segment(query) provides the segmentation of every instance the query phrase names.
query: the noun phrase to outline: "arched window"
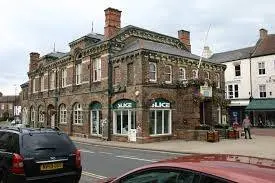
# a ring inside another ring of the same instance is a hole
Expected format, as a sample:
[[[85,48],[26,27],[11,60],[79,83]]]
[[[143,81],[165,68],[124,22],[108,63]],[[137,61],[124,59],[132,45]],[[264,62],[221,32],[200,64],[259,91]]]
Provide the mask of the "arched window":
[[[61,104],[59,108],[59,113],[60,111],[59,118],[59,122],[62,123],[67,123],[67,112],[66,105],[65,104]]]
[[[179,68],[179,80],[181,81],[186,80],[186,75],[185,68]]]
[[[73,120],[74,124],[82,124],[83,122],[83,113],[81,104],[77,103],[73,106]]]
[[[42,106],[39,106],[38,110],[39,120],[40,123],[44,123],[44,111]]]
[[[216,87],[219,88],[220,88],[220,74],[218,72],[215,77]]]
[[[30,119],[33,124],[35,121],[35,110],[33,106],[30,108],[31,114],[30,118],[31,116],[31,119]]]
[[[156,63],[152,62],[149,62],[149,81],[153,81],[153,82],[157,81],[157,68]]]
[[[205,79],[211,80],[210,79],[210,74],[207,70],[205,73]]]

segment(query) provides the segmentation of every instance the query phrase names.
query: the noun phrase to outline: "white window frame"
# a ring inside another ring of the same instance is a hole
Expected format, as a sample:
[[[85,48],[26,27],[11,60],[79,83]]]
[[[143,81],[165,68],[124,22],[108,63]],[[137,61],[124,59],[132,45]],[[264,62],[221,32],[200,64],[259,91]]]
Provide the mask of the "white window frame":
[[[101,60],[100,58],[96,58],[93,62],[93,82],[97,82],[101,81]]]
[[[225,86],[226,92],[227,90],[226,94],[226,98],[231,99],[239,98],[239,85],[237,84],[232,84]],[[232,87],[232,91],[228,90],[230,89],[229,85],[230,86]],[[238,93],[238,97],[236,97],[236,92],[237,92]],[[236,86],[238,87],[238,90],[236,91]]]
[[[217,74],[216,72],[215,79],[217,86],[215,87],[220,88],[221,84],[220,82],[221,82],[220,74],[218,73]]]
[[[197,79],[198,77],[198,70],[194,70],[196,69],[192,70],[192,79]]]
[[[35,110],[32,106],[31,111],[31,117],[30,115],[31,119],[31,122],[35,123]]]
[[[42,109],[44,108],[40,107],[39,106],[38,112],[39,116],[37,117],[39,117],[38,121],[40,122],[38,123],[44,123],[44,114],[42,113]]]
[[[82,107],[80,103],[76,103],[73,108],[73,123],[78,125],[82,125],[83,123],[83,112]]]
[[[157,64],[154,62],[149,62],[149,81],[152,82],[156,82],[157,80]],[[152,72],[154,76],[154,78],[150,78],[151,74]],[[151,70],[151,64],[153,66],[153,70]]]
[[[265,75],[266,74],[265,63],[266,62],[258,62],[258,71],[259,75]]]
[[[41,84],[40,89],[42,91],[44,91],[44,75],[42,75],[40,79],[40,86]]]
[[[181,67],[179,69],[179,80],[181,81],[185,81],[186,79],[186,72],[185,68]]]
[[[60,124],[66,124],[67,122],[67,112],[66,105],[65,104],[61,104],[59,108],[59,120]]]
[[[259,87],[259,97],[262,98],[266,98],[267,97],[266,86],[265,84],[260,84]],[[261,93],[265,93],[265,96],[263,97],[261,97]]]
[[[241,65],[240,64],[236,64],[235,66],[234,64],[235,76],[235,77],[240,77],[241,75]],[[239,70],[236,70],[236,67],[239,66]],[[239,72],[239,75],[237,76],[237,72]]]
[[[168,67],[169,68],[169,72],[164,72],[166,73],[164,74],[169,76],[169,80],[165,80],[165,83],[171,84],[172,82],[172,66],[170,65],[165,65],[166,69],[165,67],[165,71]]]
[[[36,88],[35,83],[36,79],[35,77],[32,81],[33,86],[32,84],[33,89],[32,87],[33,90],[33,94],[34,93],[36,92]]]
[[[149,135],[152,136],[165,135],[169,135],[171,134],[172,122],[172,113],[171,109],[150,109],[149,112],[149,116],[151,112],[154,111],[154,134],[150,134],[150,129],[149,131]],[[161,111],[162,113],[162,133],[160,134],[157,133],[157,111]],[[164,133],[164,111],[168,111],[168,133]],[[149,123],[151,123],[151,119],[149,119]]]
[[[13,108],[13,104],[10,103],[9,106],[9,110],[12,110]]]
[[[56,73],[55,72],[51,72],[50,75],[50,90],[56,89],[55,88],[55,75]]]
[[[102,125],[100,120],[100,116],[101,110],[99,109],[92,109],[94,110],[90,110],[90,120],[91,118],[90,125],[91,125],[90,134],[98,136],[102,136]],[[96,132],[93,131],[93,128],[96,127]],[[94,114],[95,114],[95,116],[96,120],[94,121]],[[96,123],[94,127],[94,123],[95,122]]]
[[[119,110],[114,110],[113,113],[113,120],[114,118],[113,125],[113,130],[114,134],[119,135],[128,135],[129,131],[129,129],[136,129],[132,127],[132,122],[135,122],[134,125],[135,126],[136,124],[136,119],[133,119],[132,118],[133,115],[133,118],[136,118],[136,114],[134,110],[130,109],[129,110],[123,109]],[[123,112],[127,111],[128,117],[128,122],[127,127],[128,125],[128,131],[124,131],[128,133],[123,133]],[[117,115],[115,115],[119,112],[120,112],[121,120],[120,118],[121,133],[118,133],[117,130]]]
[[[77,64],[75,66],[75,83],[76,85],[80,85],[81,83],[81,65],[82,67],[81,63]]]
[[[66,87],[66,83],[67,73],[66,68],[63,68],[61,71],[61,88],[62,88]]]
[[[1,109],[4,110],[5,109],[5,105],[3,104],[1,104]]]

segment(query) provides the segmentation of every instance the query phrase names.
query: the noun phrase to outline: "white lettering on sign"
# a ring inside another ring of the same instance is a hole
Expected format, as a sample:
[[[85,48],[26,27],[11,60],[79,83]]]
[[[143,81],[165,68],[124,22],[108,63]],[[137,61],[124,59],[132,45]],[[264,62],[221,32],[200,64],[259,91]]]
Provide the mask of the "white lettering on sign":
[[[156,108],[170,108],[170,103],[162,102],[156,102],[154,103],[153,103],[151,107]]]
[[[118,108],[132,108],[132,103],[119,103],[118,106]]]

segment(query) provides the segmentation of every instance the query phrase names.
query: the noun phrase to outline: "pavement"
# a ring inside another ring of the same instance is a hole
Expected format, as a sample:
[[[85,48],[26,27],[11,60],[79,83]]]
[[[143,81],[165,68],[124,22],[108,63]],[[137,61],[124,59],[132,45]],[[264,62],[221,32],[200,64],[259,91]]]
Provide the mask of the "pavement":
[[[110,141],[104,141],[99,139],[95,139],[76,137],[70,136],[73,141],[82,143],[105,146],[110,146],[120,148],[125,148],[140,149],[157,151],[172,152],[179,153],[196,154],[200,153],[207,154],[211,153],[220,154],[228,154],[245,155],[257,157],[262,157],[266,158],[275,159],[275,136],[270,136],[253,134],[251,139],[246,139],[242,138],[235,140],[227,139],[223,139],[218,142],[214,143],[207,142],[203,141],[192,141],[178,140],[174,140],[159,142],[141,144],[124,142]]]

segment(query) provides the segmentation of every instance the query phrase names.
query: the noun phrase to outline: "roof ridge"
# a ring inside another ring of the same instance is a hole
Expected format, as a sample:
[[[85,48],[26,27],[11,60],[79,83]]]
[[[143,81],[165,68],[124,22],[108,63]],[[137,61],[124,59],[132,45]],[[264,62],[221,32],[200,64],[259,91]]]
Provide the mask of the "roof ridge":
[[[233,50],[221,52],[215,53],[212,55],[219,54],[227,53],[231,52],[243,50],[255,47],[256,46],[249,46],[251,47],[246,47]]]

